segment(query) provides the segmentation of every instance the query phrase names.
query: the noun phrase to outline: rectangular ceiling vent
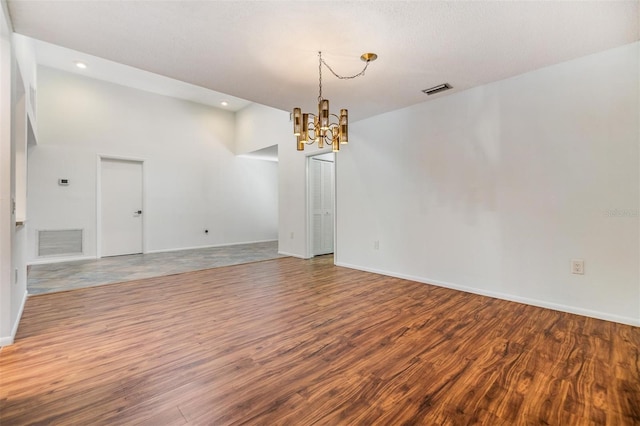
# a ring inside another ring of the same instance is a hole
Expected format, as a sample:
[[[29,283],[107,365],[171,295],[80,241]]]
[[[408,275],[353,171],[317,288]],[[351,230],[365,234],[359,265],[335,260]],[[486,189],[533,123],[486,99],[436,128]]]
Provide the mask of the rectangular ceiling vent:
[[[444,83],[421,91],[428,95],[432,95],[437,93],[451,89],[452,87],[449,83]]]

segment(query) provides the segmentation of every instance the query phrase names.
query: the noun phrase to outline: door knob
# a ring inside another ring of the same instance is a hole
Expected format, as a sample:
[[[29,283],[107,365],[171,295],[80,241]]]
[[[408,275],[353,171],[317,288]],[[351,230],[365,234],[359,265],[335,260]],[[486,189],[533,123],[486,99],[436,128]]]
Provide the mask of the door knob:
[[[134,214],[139,214],[137,215],[142,214],[142,210],[137,210],[139,211],[134,211]]]

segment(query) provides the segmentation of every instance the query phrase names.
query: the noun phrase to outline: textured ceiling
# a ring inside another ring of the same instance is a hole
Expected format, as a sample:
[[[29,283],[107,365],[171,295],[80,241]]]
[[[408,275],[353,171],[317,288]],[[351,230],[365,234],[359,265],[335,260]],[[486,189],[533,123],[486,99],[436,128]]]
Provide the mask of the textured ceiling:
[[[324,59],[340,74],[355,74],[364,66],[358,57],[365,52],[376,52],[380,58],[370,65],[365,76],[354,80],[337,80],[324,69],[324,95],[332,101],[332,109],[349,108],[352,121],[427,100],[421,90],[447,81],[455,89],[429,98],[437,97],[632,42],[640,38],[638,1],[468,1],[177,1],[66,1],[8,0],[8,6],[14,29],[17,33],[241,98],[286,110],[298,105],[311,111],[317,98],[318,50],[322,50]]]

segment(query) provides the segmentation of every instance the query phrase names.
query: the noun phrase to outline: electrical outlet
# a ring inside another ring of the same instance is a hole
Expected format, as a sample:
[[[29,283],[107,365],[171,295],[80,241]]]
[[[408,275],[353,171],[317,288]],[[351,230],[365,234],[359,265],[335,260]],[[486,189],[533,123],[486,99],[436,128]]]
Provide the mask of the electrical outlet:
[[[581,259],[572,259],[571,262],[571,272],[572,274],[576,274],[583,275],[584,273],[584,261]]]
[[[375,240],[374,243],[373,247],[375,251],[376,250],[379,250],[379,240]]]
[[[294,239],[294,232],[291,232],[290,235],[290,239]]]

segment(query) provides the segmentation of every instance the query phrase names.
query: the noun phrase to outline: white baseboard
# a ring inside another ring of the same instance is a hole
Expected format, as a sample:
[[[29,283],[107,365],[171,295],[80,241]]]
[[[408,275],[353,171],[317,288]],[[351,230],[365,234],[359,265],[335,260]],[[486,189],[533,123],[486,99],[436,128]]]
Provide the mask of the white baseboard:
[[[10,345],[14,343],[14,341],[24,309],[28,295],[26,290],[23,296],[15,322],[12,328],[10,336],[0,337],[0,347]]]
[[[26,264],[30,266],[33,265],[47,264],[67,262],[73,261],[88,260],[95,260],[97,256],[76,256],[74,257],[61,257],[41,259],[31,261]]]
[[[268,240],[261,240],[241,242],[220,244],[188,247],[167,249],[149,250],[146,251],[145,254],[160,253],[181,251],[211,248],[229,247],[234,246],[240,245],[262,243],[279,241],[275,239],[270,239]]]
[[[229,243],[213,245],[198,246],[166,249],[150,250],[146,250],[145,254],[159,253],[180,251],[210,248],[228,247],[233,246],[258,243],[272,242],[279,241],[275,239],[271,239],[267,240],[247,241],[245,242]],[[28,262],[27,265],[33,265],[48,264],[66,262],[84,260],[96,260],[97,256],[77,256],[75,257],[61,257],[41,259]]]
[[[554,310],[589,317],[635,326],[640,326],[640,318],[636,318],[628,317],[566,305],[504,293],[491,291],[452,283],[404,274],[359,266],[341,262],[335,264],[339,266],[408,280],[466,292],[469,293],[501,299]]]
[[[306,257],[296,254],[280,251],[278,251],[278,254],[285,256],[293,257],[296,258],[303,259],[305,260],[310,258]]]

